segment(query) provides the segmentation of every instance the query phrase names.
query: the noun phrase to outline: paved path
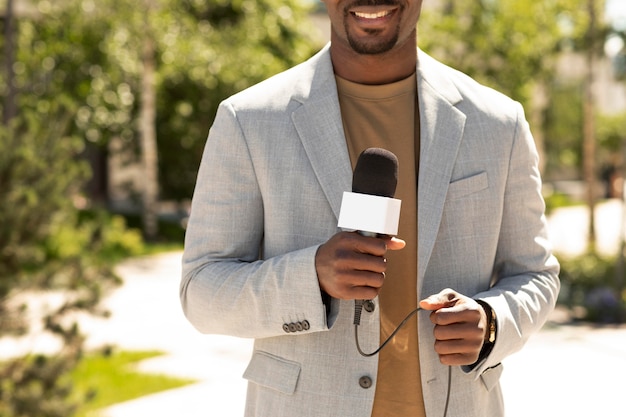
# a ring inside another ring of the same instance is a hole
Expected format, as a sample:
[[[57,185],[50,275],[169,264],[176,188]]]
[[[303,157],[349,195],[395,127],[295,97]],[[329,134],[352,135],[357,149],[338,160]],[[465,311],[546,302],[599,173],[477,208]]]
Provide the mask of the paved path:
[[[505,369],[502,378],[502,382],[507,410],[507,417],[563,417],[619,416],[624,415],[624,385],[621,377],[626,371],[626,327],[616,328],[598,328],[578,326],[560,326],[553,329],[545,329],[531,339],[522,351],[509,357],[504,363]]]
[[[549,223],[552,241],[558,253],[562,255],[576,255],[585,252],[587,241],[589,222],[588,210],[584,207],[578,206],[557,209],[549,218]],[[621,202],[617,200],[609,200],[597,205],[595,209],[594,218],[596,233],[596,246],[599,252],[606,254],[615,254],[620,243],[620,236],[626,236],[624,228]]]
[[[130,401],[108,408],[105,417],[209,417],[242,417],[246,385],[241,377],[251,353],[252,341],[224,336],[203,335],[196,331],[185,319],[180,306],[178,295],[178,286],[180,279],[180,253],[172,253],[158,256],[131,260],[120,265],[118,270],[125,280],[125,285],[110,297],[107,304],[113,313],[108,323],[94,322],[85,330],[94,336],[88,339],[88,344],[95,346],[105,343],[112,343],[124,349],[157,349],[169,353],[164,356],[143,361],[139,368],[146,371],[199,379],[199,383]]]
[[[115,405],[105,410],[105,417],[242,417],[246,385],[241,377],[251,352],[252,341],[222,336],[200,335],[183,317],[178,298],[181,253],[170,253],[157,256],[130,260],[119,265],[118,270],[124,279],[124,285],[105,299],[113,315],[107,320],[85,320],[81,324],[89,335],[87,343],[91,347],[112,344],[124,349],[156,349],[164,351],[167,355],[142,362],[139,367],[145,371],[196,378],[199,383]],[[556,313],[552,322],[530,340],[524,349],[506,360],[502,383],[509,417],[550,417],[557,416],[582,417],[619,414],[624,405],[622,376],[626,374],[626,327],[612,328],[555,324],[562,320]],[[582,251],[586,221],[584,209],[565,209],[558,212],[550,221],[556,247],[560,252],[574,254]],[[619,239],[621,210],[615,201],[600,206],[596,217],[604,251],[613,251]],[[14,349],[22,346],[0,343],[0,356]],[[39,346],[37,342],[30,340],[31,346]]]
[[[201,382],[187,387],[149,396],[110,407],[106,417],[167,417],[175,415],[183,417],[241,417],[245,395],[245,383],[241,376],[250,354],[251,341],[221,336],[199,335],[184,319],[178,303],[178,289],[180,252],[154,258],[130,261],[120,266],[120,272],[126,279],[126,286],[110,298],[110,306],[114,312],[111,323],[103,325],[95,342],[113,342],[126,348],[158,348],[171,353],[167,356],[142,363],[143,370],[198,378]],[[557,311],[549,324],[529,341],[523,350],[507,359],[502,380],[508,417],[548,417],[559,416],[580,417],[610,415],[623,408],[623,385],[618,377],[626,374],[626,326],[613,328],[563,324]],[[583,251],[588,220],[583,209],[562,209],[549,220],[556,247],[562,253],[575,254]],[[620,229],[616,220],[621,218],[621,208],[616,201],[599,206],[596,215],[600,251],[612,252],[618,244]]]
[[[116,405],[107,410],[106,417],[202,417],[242,417],[245,394],[245,383],[241,376],[250,354],[251,342],[230,337],[199,335],[184,319],[178,303],[178,285],[180,252],[156,257],[129,261],[120,266],[120,271],[126,278],[126,285],[109,299],[109,305],[114,313],[109,323],[94,324],[88,331],[95,332],[89,343],[111,342],[128,349],[161,349],[170,353],[166,356],[143,362],[141,368],[146,371],[199,378],[200,383]],[[626,374],[626,327],[599,327],[556,324],[561,320],[557,312],[552,322],[530,340],[524,349],[506,360],[502,382],[509,417],[587,416],[612,415],[623,406],[623,386],[617,378]]]

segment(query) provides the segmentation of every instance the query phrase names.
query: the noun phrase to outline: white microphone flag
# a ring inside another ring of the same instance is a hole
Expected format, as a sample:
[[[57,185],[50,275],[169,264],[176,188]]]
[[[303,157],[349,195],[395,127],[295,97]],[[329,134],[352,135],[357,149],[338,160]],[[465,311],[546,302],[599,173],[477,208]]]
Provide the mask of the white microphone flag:
[[[393,236],[397,235],[400,214],[401,200],[373,195],[349,192],[344,192],[343,195],[341,208],[339,217],[338,226],[344,230],[369,232]]]

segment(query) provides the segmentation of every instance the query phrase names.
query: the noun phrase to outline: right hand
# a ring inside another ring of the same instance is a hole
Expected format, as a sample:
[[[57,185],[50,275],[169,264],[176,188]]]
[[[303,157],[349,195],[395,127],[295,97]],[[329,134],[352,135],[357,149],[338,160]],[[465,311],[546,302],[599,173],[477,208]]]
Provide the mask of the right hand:
[[[339,232],[319,247],[315,257],[315,264],[320,288],[333,298],[342,299],[372,299],[376,297],[384,282],[384,274],[386,270],[386,251],[403,249],[406,243],[402,240],[394,237],[367,237],[354,232]]]

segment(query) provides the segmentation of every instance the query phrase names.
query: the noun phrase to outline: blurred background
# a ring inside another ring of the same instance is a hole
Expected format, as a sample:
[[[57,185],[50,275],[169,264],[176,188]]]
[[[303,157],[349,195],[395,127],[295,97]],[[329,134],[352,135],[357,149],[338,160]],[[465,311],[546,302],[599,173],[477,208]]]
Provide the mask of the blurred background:
[[[251,349],[248,341],[197,335],[184,320],[178,306],[179,265],[186,220],[204,143],[219,102],[230,95],[310,57],[329,40],[329,25],[322,2],[309,0],[0,0],[0,102],[2,118],[0,129],[0,417],[213,415],[220,416],[241,415],[245,383],[239,378]],[[548,216],[557,254],[562,264],[560,304],[545,333],[528,351],[538,357],[557,342],[605,341],[606,350],[579,351],[596,356],[623,349],[626,312],[624,177],[626,170],[626,0],[426,0],[418,32],[418,45],[431,55],[523,103],[540,154]],[[624,350],[593,370],[624,365]],[[179,411],[183,402],[196,411]],[[171,397],[154,393],[179,393],[183,397]],[[524,400],[511,400],[522,411]],[[153,409],[134,408],[150,403]]]

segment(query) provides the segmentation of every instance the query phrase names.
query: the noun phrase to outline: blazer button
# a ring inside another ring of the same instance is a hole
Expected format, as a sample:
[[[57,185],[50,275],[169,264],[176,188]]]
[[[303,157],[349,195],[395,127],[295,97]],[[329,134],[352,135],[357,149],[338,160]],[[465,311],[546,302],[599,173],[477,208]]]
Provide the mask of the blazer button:
[[[359,384],[361,388],[367,389],[371,387],[372,385],[372,379],[368,376],[363,376],[359,378]]]
[[[295,332],[297,331],[297,327],[296,327],[295,323],[290,323],[289,322],[288,327],[290,331],[291,332]]]
[[[282,325],[283,330],[287,333],[290,333],[290,329],[288,324],[286,323]]]
[[[295,325],[298,332],[299,330],[299,332],[303,330],[303,326],[301,322],[296,322]]]
[[[302,321],[302,327],[304,331],[305,329],[305,331],[310,329],[310,324],[307,320],[303,320],[305,321]]]
[[[374,311],[375,309],[375,303],[371,300],[366,300],[363,305],[365,310],[365,311],[370,313]]]

